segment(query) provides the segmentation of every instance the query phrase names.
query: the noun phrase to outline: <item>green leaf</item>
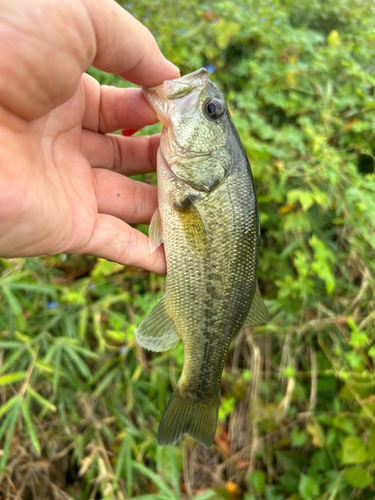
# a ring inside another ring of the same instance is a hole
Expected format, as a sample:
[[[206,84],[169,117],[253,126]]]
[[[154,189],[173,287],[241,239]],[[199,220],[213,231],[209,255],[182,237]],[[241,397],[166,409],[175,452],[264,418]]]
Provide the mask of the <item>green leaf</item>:
[[[280,489],[276,486],[270,486],[269,488],[268,486],[265,492],[265,499],[268,500],[283,500],[285,496],[280,493]]]
[[[7,300],[14,315],[16,319],[17,326],[20,330],[24,330],[26,325],[23,315],[23,313],[21,305],[17,298],[13,293],[8,286],[3,286],[2,288],[4,295]]]
[[[180,487],[180,480],[178,470],[177,462],[175,453],[175,449],[173,446],[169,446],[168,449],[169,457],[169,461],[171,470],[172,478],[172,482],[176,497],[176,498],[180,498],[181,494]]]
[[[0,377],[0,386],[10,384],[24,379],[28,372],[24,371],[19,371],[21,372],[17,372],[6,375]]]
[[[4,404],[0,407],[0,418],[5,414],[18,402],[20,398],[19,394],[15,395],[11,398]],[[1,440],[1,435],[0,438]]]
[[[355,464],[364,462],[367,458],[367,454],[366,447],[363,441],[359,437],[355,436],[349,436],[345,438],[342,447],[342,464]]]
[[[34,398],[41,406],[49,410],[54,412],[57,410],[56,406],[42,396],[37,392],[29,385],[28,386],[26,392],[30,394],[30,396]]]
[[[85,338],[87,330],[88,325],[89,311],[89,307],[85,307],[81,309],[79,316],[78,337],[82,342]]]
[[[368,454],[367,459],[370,460],[374,460],[375,458],[375,425],[372,425],[371,427],[371,431],[368,448]]]
[[[143,465],[139,463],[135,462],[133,462],[133,468],[147,477],[165,494],[170,498],[174,498],[174,495],[165,482],[154,472]]]
[[[121,446],[119,452],[117,456],[115,470],[114,485],[117,484],[123,472],[123,468],[125,460],[129,457],[130,446],[129,445],[129,437],[125,436],[121,442]],[[126,474],[127,496],[131,497],[132,484],[128,488],[129,478]],[[131,482],[132,482],[132,478],[130,478]]]
[[[17,404],[14,404],[13,407],[8,414],[3,424],[6,429],[4,448],[3,446],[3,452],[0,464],[0,472],[4,472],[7,466],[7,462],[10,446],[14,431],[18,418],[19,411],[23,401],[19,398]],[[4,432],[3,425],[0,432],[0,433]]]
[[[366,470],[361,468],[355,467],[351,467],[346,469],[342,474],[346,482],[350,485],[356,488],[360,488],[362,489],[368,486],[373,483],[373,478],[370,473]]]
[[[299,492],[303,500],[310,500],[318,497],[320,493],[319,486],[315,479],[310,476],[303,474],[301,474],[299,485]]]
[[[251,473],[248,478],[248,481],[251,486],[256,494],[263,494],[265,490],[266,476],[264,472],[262,471],[258,471],[256,470]]]
[[[192,500],[207,500],[211,499],[216,496],[216,494],[215,492],[211,490],[208,490],[204,492],[193,497],[192,496]]]
[[[62,354],[63,346],[59,345],[54,358],[53,368],[54,370],[52,380],[52,385],[53,393],[55,394],[57,390],[58,385],[60,378],[60,370]]]
[[[13,353],[1,367],[0,370],[0,374],[4,373],[5,372],[9,369],[14,367],[19,358],[23,356],[25,353],[25,349],[24,347],[22,348],[17,348]]]
[[[22,403],[22,410],[28,433],[32,444],[39,457],[41,454],[40,444],[38,439],[37,436],[33,422],[31,417],[26,399],[24,399]]]
[[[85,379],[90,380],[92,377],[90,371],[85,363],[82,359],[75,351],[73,347],[69,347],[65,345],[64,348],[65,354],[71,359],[78,369],[81,374]]]

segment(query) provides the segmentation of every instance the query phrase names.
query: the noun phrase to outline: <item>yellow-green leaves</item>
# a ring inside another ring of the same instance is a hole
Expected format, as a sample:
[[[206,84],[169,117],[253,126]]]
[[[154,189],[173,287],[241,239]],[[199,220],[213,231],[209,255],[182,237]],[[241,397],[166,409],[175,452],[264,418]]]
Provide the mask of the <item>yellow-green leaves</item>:
[[[359,437],[355,436],[349,436],[344,439],[342,450],[342,455],[341,459],[343,464],[354,464],[361,463],[365,462],[367,458],[367,454],[366,447],[363,441]]]
[[[332,270],[332,264],[335,260],[333,253],[327,247],[322,240],[320,240],[315,234],[309,239],[309,243],[312,248],[314,252],[314,260],[311,266],[312,270],[325,282],[327,291],[328,294],[332,294],[335,288],[335,279]]]
[[[347,483],[355,488],[359,488],[363,489],[373,483],[373,478],[369,471],[359,467],[352,467],[345,469],[343,473],[343,477]]]
[[[216,35],[216,40],[217,44],[220,49],[225,49],[231,41],[232,37],[236,35],[242,27],[240,25],[234,22],[227,22],[223,19],[220,19],[214,27],[214,31]]]
[[[332,46],[336,46],[340,45],[340,36],[338,30],[335,30],[335,29],[331,31],[327,37],[327,41],[328,45]]]
[[[28,372],[22,371],[19,372],[11,373],[0,377],[0,386],[14,383],[24,379]]]

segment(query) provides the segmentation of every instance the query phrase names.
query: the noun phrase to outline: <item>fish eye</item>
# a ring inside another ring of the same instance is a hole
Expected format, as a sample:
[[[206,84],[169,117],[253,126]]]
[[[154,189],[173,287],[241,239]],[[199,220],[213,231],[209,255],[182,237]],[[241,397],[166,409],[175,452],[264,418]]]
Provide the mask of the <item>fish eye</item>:
[[[225,111],[225,107],[219,99],[215,98],[208,98],[203,105],[203,111],[206,116],[214,120],[216,120],[222,117]]]

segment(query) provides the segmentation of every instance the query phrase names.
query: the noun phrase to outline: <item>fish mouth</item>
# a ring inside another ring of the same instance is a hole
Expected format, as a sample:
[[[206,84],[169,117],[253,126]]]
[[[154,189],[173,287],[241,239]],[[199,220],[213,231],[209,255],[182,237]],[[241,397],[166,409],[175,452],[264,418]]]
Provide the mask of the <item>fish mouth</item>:
[[[193,90],[198,88],[203,89],[210,80],[206,68],[201,68],[196,71],[176,79],[164,81],[161,85],[154,87],[142,87],[143,94],[148,102],[157,114],[159,120],[164,126],[168,127],[170,123],[168,116],[169,112],[169,101],[186,96],[192,92]]]

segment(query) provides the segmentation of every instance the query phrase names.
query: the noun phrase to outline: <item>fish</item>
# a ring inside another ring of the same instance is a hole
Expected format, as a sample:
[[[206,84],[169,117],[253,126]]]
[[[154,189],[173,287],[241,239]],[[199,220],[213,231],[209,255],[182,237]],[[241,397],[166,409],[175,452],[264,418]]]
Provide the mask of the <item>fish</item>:
[[[221,92],[210,79],[206,69],[201,69],[153,88],[143,88],[143,94],[156,113],[163,126],[157,157],[158,206],[150,222],[149,237],[151,253],[163,243],[167,266],[166,288],[164,295],[136,329],[136,340],[143,348],[156,352],[166,351],[175,347],[181,339],[184,347],[184,361],[182,373],[160,421],[157,437],[160,446],[175,444],[186,434],[208,449],[212,446],[216,430],[221,396],[220,384],[224,364],[231,341],[243,327],[269,322],[270,317],[261,295],[257,281],[260,241],[260,219],[250,164]]]

